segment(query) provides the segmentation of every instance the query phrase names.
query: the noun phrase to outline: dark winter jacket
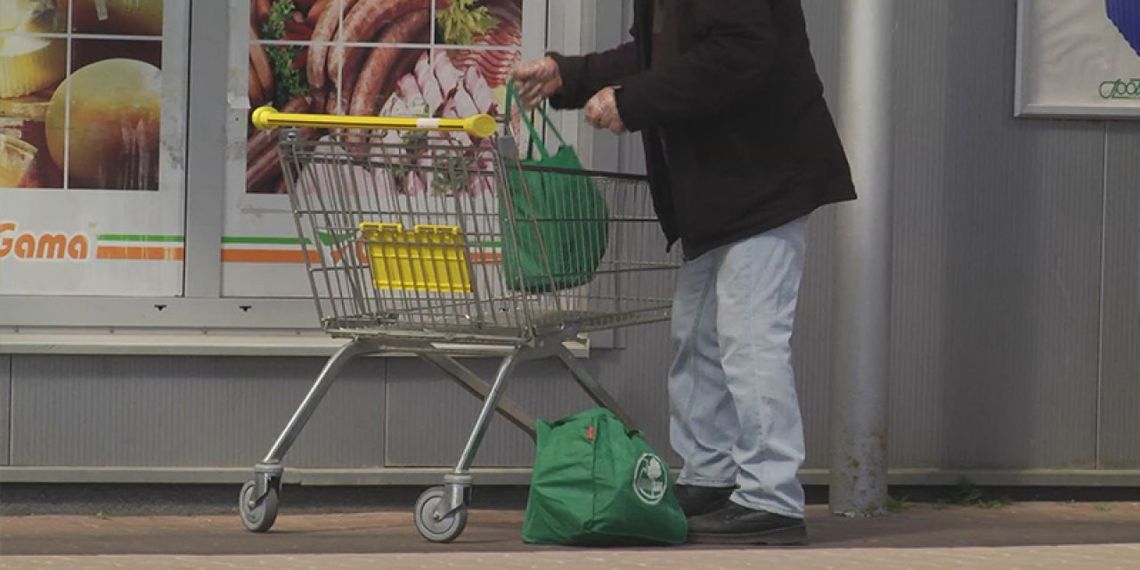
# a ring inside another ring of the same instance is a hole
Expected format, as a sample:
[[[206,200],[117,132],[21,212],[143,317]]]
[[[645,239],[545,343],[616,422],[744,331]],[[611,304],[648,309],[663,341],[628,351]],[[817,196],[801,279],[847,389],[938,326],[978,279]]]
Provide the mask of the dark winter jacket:
[[[855,199],[849,165],[828,107],[810,48],[800,0],[664,0],[672,5],[675,39],[668,62],[652,62],[654,23],[660,34],[662,19],[653,17],[655,0],[635,0],[634,41],[609,51],[577,57],[550,54],[558,61],[565,86],[551,101],[556,108],[580,108],[603,87],[616,86],[619,112],[628,130],[642,133],[656,210],[671,245],[679,238],[689,259],[714,249],[764,232],[804,216],[827,204]]]

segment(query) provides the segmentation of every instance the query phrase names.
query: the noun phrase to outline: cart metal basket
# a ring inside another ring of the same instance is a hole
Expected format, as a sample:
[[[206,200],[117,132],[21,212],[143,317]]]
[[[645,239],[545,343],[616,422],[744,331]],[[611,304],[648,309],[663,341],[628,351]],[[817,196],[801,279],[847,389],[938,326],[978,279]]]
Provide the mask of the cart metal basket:
[[[265,107],[254,112],[254,124],[260,128],[282,127],[278,150],[321,326],[330,335],[348,341],[326,364],[291,419],[240,493],[242,523],[253,532],[269,531],[277,516],[285,456],[339,373],[356,357],[384,353],[412,354],[428,361],[484,403],[456,466],[440,486],[425,490],[414,507],[417,530],[429,541],[450,542],[465,528],[472,479],[471,466],[492,416],[496,411],[534,438],[536,420],[503,394],[509,377],[520,362],[545,358],[557,358],[593,400],[633,424],[618,404],[565,346],[588,332],[668,320],[671,302],[667,287],[680,263],[665,252],[645,179],[636,176],[526,167],[521,163],[516,142],[487,115],[449,121],[284,114]],[[502,358],[496,376],[488,383],[457,359],[465,356]]]

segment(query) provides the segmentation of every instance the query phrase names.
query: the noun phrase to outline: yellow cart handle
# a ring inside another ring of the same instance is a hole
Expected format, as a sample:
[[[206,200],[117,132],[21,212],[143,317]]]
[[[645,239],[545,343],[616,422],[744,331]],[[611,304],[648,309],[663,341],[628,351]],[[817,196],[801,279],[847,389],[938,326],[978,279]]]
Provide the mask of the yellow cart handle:
[[[254,126],[263,130],[269,130],[279,127],[348,128],[411,131],[430,131],[465,132],[475,137],[486,138],[494,134],[497,128],[497,123],[491,115],[480,114],[460,119],[414,118],[326,115],[322,114],[284,113],[268,106],[263,106],[254,110],[251,120]]]

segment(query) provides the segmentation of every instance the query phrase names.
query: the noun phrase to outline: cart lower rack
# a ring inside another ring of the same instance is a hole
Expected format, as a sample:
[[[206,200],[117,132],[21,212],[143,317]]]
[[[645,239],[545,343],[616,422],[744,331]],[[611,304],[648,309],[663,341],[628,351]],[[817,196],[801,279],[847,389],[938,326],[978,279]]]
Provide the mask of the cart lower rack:
[[[589,332],[668,320],[670,313],[670,288],[679,262],[667,253],[658,230],[646,181],[637,176],[527,167],[521,163],[515,138],[495,135],[496,122],[487,115],[446,121],[281,114],[265,107],[254,112],[254,123],[261,128],[282,127],[278,149],[320,325],[328,334],[347,342],[326,364],[287,425],[241,491],[239,512],[248,530],[264,533],[274,525],[278,510],[286,454],[343,368],[356,357],[387,353],[413,354],[427,361],[484,403],[453,471],[444,477],[443,485],[426,490],[415,504],[415,523],[423,538],[441,543],[456,539],[465,527],[472,480],[471,467],[491,419],[496,411],[534,438],[535,419],[503,394],[511,374],[522,361],[557,358],[593,400],[633,424],[615,400],[565,346]],[[462,357],[502,357],[496,376],[488,382],[458,360]]]

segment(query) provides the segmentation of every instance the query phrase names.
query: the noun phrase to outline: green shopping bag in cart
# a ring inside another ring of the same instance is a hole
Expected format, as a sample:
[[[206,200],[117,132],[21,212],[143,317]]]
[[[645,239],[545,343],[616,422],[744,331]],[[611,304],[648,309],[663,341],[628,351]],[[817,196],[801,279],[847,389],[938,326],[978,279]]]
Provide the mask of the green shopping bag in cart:
[[[551,424],[539,421],[537,432],[537,452],[522,534],[525,543],[594,546],[643,545],[675,545],[685,541],[687,533],[686,519],[674,495],[667,466],[637,431],[629,429],[609,410],[599,408],[586,411]]]
[[[544,121],[559,142],[559,149],[551,155],[533,120],[526,112],[519,113],[531,137],[526,156],[520,161],[522,169],[507,167],[507,197],[500,197],[499,214],[503,240],[502,252],[504,275],[508,289],[533,293],[551,292],[581,286],[591,281],[607,248],[609,211],[604,197],[590,175],[586,174],[574,149],[569,146],[554,127],[545,111],[539,109]],[[518,100],[513,82],[508,85],[506,112],[509,121],[512,106]],[[540,158],[533,157],[537,147]]]

